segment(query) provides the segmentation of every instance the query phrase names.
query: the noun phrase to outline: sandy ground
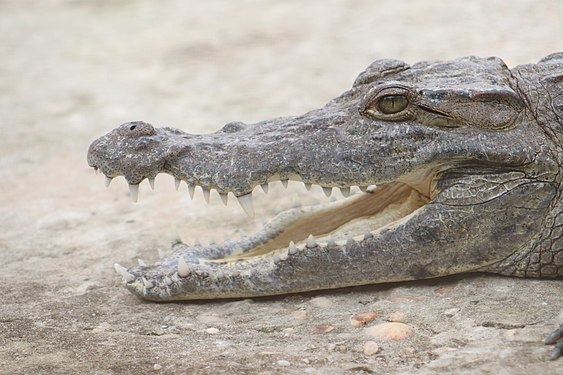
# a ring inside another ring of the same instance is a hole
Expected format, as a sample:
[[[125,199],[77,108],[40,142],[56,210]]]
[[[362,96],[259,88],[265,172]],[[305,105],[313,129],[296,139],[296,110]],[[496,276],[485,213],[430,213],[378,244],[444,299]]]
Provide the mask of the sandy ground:
[[[466,275],[437,280],[359,288],[262,299],[164,304],[142,302],[126,292],[112,268],[113,263],[132,264],[139,258],[155,262],[158,249],[166,251],[173,238],[222,241],[224,234],[235,235],[254,226],[234,201],[225,209],[216,196],[208,207],[198,191],[196,201],[189,201],[184,187],[174,192],[172,178],[159,177],[155,193],[142,184],[139,204],[130,203],[124,179],[117,179],[107,191],[101,178],[85,165],[88,143],[123,122],[142,119],[159,126],[172,125],[194,133],[213,131],[232,119],[250,122],[281,115],[298,114],[317,107],[349,88],[356,75],[374,59],[388,57],[414,62],[427,59],[447,59],[468,55],[500,55],[510,66],[534,61],[563,48],[563,3],[559,1],[326,1],[132,1],[122,0],[26,1],[0,1],[0,261],[2,265],[0,303],[0,374],[142,374],[146,373],[225,374],[434,374],[560,374],[562,360],[549,363],[542,338],[562,321],[562,281],[523,280],[483,275]],[[375,339],[349,322],[352,315],[372,311],[378,316],[368,327],[390,320],[402,320],[415,331],[411,337],[397,341]],[[280,207],[289,207],[304,187],[291,185],[287,193],[278,187],[268,197],[256,192],[257,221]],[[377,354],[365,355],[363,345],[372,339],[380,346]]]

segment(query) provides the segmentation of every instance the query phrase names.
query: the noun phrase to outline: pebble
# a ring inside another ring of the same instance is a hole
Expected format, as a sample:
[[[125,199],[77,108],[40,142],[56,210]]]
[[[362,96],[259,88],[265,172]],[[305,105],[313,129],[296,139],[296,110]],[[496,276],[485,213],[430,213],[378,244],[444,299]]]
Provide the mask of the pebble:
[[[291,365],[289,361],[285,360],[278,360],[277,363],[277,365],[283,367],[287,367]]]
[[[291,313],[292,317],[298,320],[305,320],[308,318],[308,314],[307,311],[303,310],[297,310]]]
[[[206,332],[210,334],[215,334],[219,333],[219,329],[214,327],[213,327],[206,329]]]
[[[386,322],[388,323],[383,323],[370,327],[366,329],[366,333],[371,336],[383,339],[384,340],[402,340],[407,338],[413,334],[414,330],[406,324],[398,322]]]
[[[153,367],[154,370],[157,371],[161,370],[162,368],[163,367],[159,364],[154,364]]]
[[[295,329],[293,328],[286,328],[282,330],[282,334],[283,333],[285,337],[287,337],[291,335],[295,332]]]
[[[444,311],[444,315],[448,317],[451,317],[457,314],[460,310],[459,308],[452,308]]]
[[[323,308],[330,307],[334,304],[332,302],[329,298],[325,297],[315,297],[310,300],[310,303],[315,306]]]
[[[405,323],[407,319],[406,318],[406,314],[402,311],[397,311],[390,314],[387,320],[390,322],[392,322]]]
[[[366,355],[370,356],[375,354],[378,353],[379,349],[379,347],[376,342],[372,341],[368,341],[364,343],[363,348],[363,353]]]
[[[377,318],[377,314],[373,311],[369,311],[369,312],[360,313],[355,315],[351,317],[350,321],[353,327],[361,327],[366,325],[366,324],[371,322]]]
[[[321,334],[322,333],[328,333],[334,330],[335,328],[334,326],[327,324],[321,324],[312,327],[312,332]]]

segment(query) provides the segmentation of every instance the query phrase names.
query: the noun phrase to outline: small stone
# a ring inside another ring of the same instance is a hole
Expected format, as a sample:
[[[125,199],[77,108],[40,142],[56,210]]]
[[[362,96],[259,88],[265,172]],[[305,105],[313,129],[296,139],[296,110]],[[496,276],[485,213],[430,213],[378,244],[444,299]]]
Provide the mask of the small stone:
[[[351,317],[351,324],[355,327],[361,327],[366,325],[366,324],[371,322],[377,318],[377,314],[373,311],[369,311],[369,312],[360,313],[355,315]]]
[[[376,342],[372,341],[368,341],[364,343],[363,348],[363,353],[368,356],[374,355],[374,354],[378,353],[379,349],[379,347]]]
[[[334,330],[335,328],[334,326],[327,324],[321,324],[312,327],[312,332],[315,333],[321,334],[324,333],[328,333]]]
[[[410,347],[405,347],[404,349],[403,347],[403,352],[408,355],[412,355],[414,352],[414,348]]]
[[[162,368],[163,367],[159,364],[154,364],[153,367],[154,370],[157,371],[161,370]]]
[[[308,315],[307,311],[303,310],[297,310],[291,313],[292,317],[298,320],[307,320],[308,316]]]
[[[310,300],[310,303],[315,306],[323,308],[330,307],[334,304],[332,302],[329,298],[325,297],[315,297]]]
[[[293,328],[286,328],[282,330],[283,333],[285,337],[287,337],[291,335],[295,332],[295,329]]]
[[[371,336],[383,339],[384,340],[402,340],[407,338],[413,334],[414,330],[406,324],[397,322],[387,322],[370,327],[366,329],[366,333]]]
[[[213,327],[206,329],[206,332],[210,334],[215,334],[219,333],[219,329],[214,327]]]
[[[334,351],[341,353],[346,353],[348,349],[347,346],[343,345],[335,345],[334,347]]]
[[[278,360],[277,363],[277,365],[283,367],[287,367],[291,365],[289,361],[285,360]]]
[[[454,290],[455,286],[442,286],[444,287],[440,287],[434,290],[434,292],[440,295],[448,295]]]
[[[452,308],[444,311],[444,315],[448,317],[451,317],[457,314],[460,310],[459,308]]]
[[[405,323],[407,319],[406,318],[406,314],[400,310],[389,315],[388,319],[386,319],[390,322],[392,322]]]

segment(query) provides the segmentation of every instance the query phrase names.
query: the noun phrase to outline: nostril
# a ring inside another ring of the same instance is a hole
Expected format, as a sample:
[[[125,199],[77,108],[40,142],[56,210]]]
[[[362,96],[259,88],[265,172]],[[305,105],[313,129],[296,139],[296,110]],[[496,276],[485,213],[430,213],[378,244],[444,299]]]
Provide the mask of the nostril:
[[[130,128],[131,131],[135,129],[137,126],[138,125],[131,125]]]
[[[242,122],[230,122],[223,126],[222,131],[226,133],[234,133],[243,130],[246,126],[246,124]]]

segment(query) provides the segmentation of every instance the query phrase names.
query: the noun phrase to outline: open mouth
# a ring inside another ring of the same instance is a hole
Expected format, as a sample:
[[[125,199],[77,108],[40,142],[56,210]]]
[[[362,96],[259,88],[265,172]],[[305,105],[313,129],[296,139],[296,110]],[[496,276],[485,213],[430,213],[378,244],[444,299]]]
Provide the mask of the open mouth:
[[[285,258],[297,251],[301,251],[318,246],[322,247],[333,246],[343,246],[350,241],[359,242],[366,238],[377,235],[382,231],[389,229],[405,221],[417,210],[429,202],[429,198],[405,183],[399,182],[392,182],[377,186],[371,186],[364,192],[359,192],[339,201],[311,206],[296,208],[283,212],[274,217],[263,229],[247,239],[238,243],[235,250],[231,254],[221,258],[204,260],[208,262],[233,262],[247,260],[257,257],[264,257],[271,256]]]
[[[211,265],[228,264],[270,258],[275,261],[284,260],[297,252],[306,251],[311,248],[319,247],[344,246],[351,241],[358,242],[376,236],[405,222],[418,210],[430,202],[431,186],[436,170],[409,177],[408,182],[396,181],[357,189],[352,195],[349,188],[340,188],[345,198],[327,203],[295,208],[279,213],[253,235],[235,242],[212,246],[225,248],[206,252],[204,258],[197,255],[193,257],[185,255],[190,253],[189,245],[181,244],[183,249],[175,249],[178,244],[173,247],[176,251],[171,256],[179,269],[177,273],[181,276],[185,274],[181,268],[188,262]],[[251,193],[238,198],[240,205],[249,216],[253,216]],[[130,185],[130,194],[133,201],[137,201],[138,185]],[[120,266],[115,268],[127,280],[132,280],[131,274]],[[203,196],[208,202],[210,190],[202,188]],[[188,184],[188,189],[193,199],[194,185]],[[154,265],[170,264],[170,260],[162,260]],[[330,196],[331,188],[323,187],[326,196]],[[112,178],[106,177],[106,187]],[[306,183],[307,191],[312,185]],[[177,187],[180,179],[176,178]]]

